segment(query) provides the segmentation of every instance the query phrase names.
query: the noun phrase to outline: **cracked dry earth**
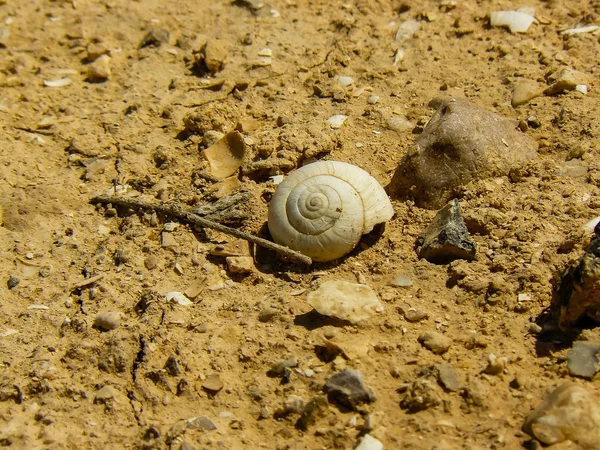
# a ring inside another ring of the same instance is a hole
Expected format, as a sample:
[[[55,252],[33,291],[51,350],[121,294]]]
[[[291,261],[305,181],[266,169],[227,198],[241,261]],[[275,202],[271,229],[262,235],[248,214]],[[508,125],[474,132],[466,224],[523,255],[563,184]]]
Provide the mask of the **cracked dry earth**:
[[[600,213],[597,82],[599,45],[597,34],[560,35],[563,29],[598,23],[599,1],[529,1],[539,19],[524,35],[489,26],[488,12],[524,6],[510,1],[274,0],[257,10],[255,1],[0,1],[0,275],[0,445],[15,449],[354,448],[367,430],[388,448],[423,449],[520,448],[531,440],[521,429],[525,417],[555,387],[570,378],[565,359],[568,346],[557,331],[544,332],[543,316],[550,303],[553,278],[569,262],[581,256],[590,238],[580,228]],[[200,153],[217,133],[229,132],[240,122],[248,153],[236,187],[249,195],[241,230],[265,236],[267,205],[275,187],[269,176],[286,173],[310,159],[333,159],[360,165],[384,185],[433,112],[427,103],[440,94],[461,97],[517,121],[539,147],[539,155],[518,180],[503,177],[469,183],[458,198],[477,249],[476,261],[437,265],[418,259],[413,245],[436,212],[393,199],[396,214],[379,236],[366,236],[351,254],[335,262],[302,267],[259,249],[254,253],[256,270],[248,275],[230,273],[223,257],[209,253],[215,246],[232,240],[219,233],[172,225],[169,217],[90,204],[89,199],[120,184],[149,198],[194,206],[213,201],[216,192]],[[323,281],[340,279],[371,285],[385,305],[385,311],[355,326],[314,314],[305,297]],[[333,403],[319,406],[305,426],[298,426],[299,412],[288,404],[320,397],[327,379],[343,369],[359,370],[377,400],[352,411]],[[520,78],[546,85],[548,74],[566,66],[583,72],[591,78],[588,95],[575,91],[539,97],[513,109],[511,88]],[[416,339],[426,331],[438,331],[453,340],[448,352],[437,356]],[[451,365],[458,378],[455,391],[439,384],[435,374],[441,364]],[[420,30],[400,42],[394,38],[399,25],[414,18]],[[120,314],[109,332],[93,326],[97,316],[107,311]],[[166,292],[195,292],[192,305],[166,302]],[[412,286],[394,287],[386,284],[395,273],[409,276]],[[501,370],[484,373],[491,355],[505,359]],[[215,60],[198,61],[204,43],[213,43]],[[337,114],[349,116],[340,129],[331,129],[326,119]],[[600,391],[597,380],[577,380],[590,391]],[[583,331],[588,340],[600,339],[598,328]],[[423,311],[418,320],[407,320],[409,308]],[[340,85],[339,76],[353,77],[351,86]]]

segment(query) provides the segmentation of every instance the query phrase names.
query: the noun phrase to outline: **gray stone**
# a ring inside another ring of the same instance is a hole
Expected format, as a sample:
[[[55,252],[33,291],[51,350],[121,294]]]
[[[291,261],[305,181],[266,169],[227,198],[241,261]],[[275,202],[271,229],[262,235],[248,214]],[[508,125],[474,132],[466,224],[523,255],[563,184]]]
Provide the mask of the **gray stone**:
[[[170,35],[169,31],[164,29],[153,27],[146,34],[142,39],[139,45],[139,48],[147,47],[150,46],[157,47],[163,44],[169,43]]]
[[[476,247],[474,243],[471,239],[464,221],[461,214],[460,206],[458,200],[454,199],[438,212],[417,242],[417,250],[419,257],[436,264],[445,264],[458,259],[473,260],[476,252]]]
[[[459,390],[462,384],[461,380],[459,376],[451,364],[441,364],[436,366],[438,373],[438,379],[442,386],[448,391],[455,392]]]
[[[569,382],[560,386],[547,396],[539,406],[527,416],[523,426],[523,430],[544,444],[551,445],[569,440],[585,449],[597,449],[600,441],[600,403],[595,395],[584,388],[574,383]]]
[[[114,399],[117,394],[116,389],[109,385],[107,385],[97,391],[94,396],[94,402],[105,403],[110,400]]]
[[[202,385],[203,389],[213,394],[215,394],[224,388],[224,384],[220,377],[218,373],[213,373],[215,374],[208,375],[206,379]]]
[[[569,352],[567,356],[567,365],[570,375],[584,378],[592,380],[596,372],[599,360],[597,356],[600,351],[600,343],[596,342],[577,341],[573,343],[573,347]]]
[[[330,377],[326,383],[324,389],[331,401],[339,405],[354,409],[361,404],[374,402],[376,398],[372,390],[364,386],[363,381],[363,377],[360,371],[350,370],[345,370]]]
[[[99,329],[103,331],[110,331],[115,329],[119,327],[121,322],[121,313],[113,311],[107,312],[98,314],[94,322],[94,326]]]
[[[433,331],[423,332],[418,338],[418,341],[425,347],[434,353],[438,354],[442,354],[448,351],[452,344],[452,339],[440,333]]]
[[[268,308],[264,308],[259,312],[258,319],[259,321],[264,323],[269,322],[274,318],[278,316],[279,315],[279,311],[278,310],[273,308],[267,307]]]
[[[187,428],[192,429],[198,429],[208,431],[217,429],[216,425],[206,416],[201,416],[197,417],[191,418],[187,420]]]
[[[567,267],[561,274],[559,280],[555,286],[552,301],[552,308],[558,320],[558,324],[562,330],[578,324],[583,319],[590,319],[596,322],[600,322],[600,225],[596,225],[595,234],[585,254],[573,265]]]
[[[508,175],[512,168],[519,167],[536,156],[536,146],[534,140],[516,130],[514,123],[506,118],[463,100],[451,99],[434,99],[429,105],[438,109],[412,147],[399,163],[388,189],[391,195],[400,198],[413,198],[417,206],[432,209],[440,208],[458,192],[459,188],[474,180]]]
[[[8,281],[7,280],[7,285],[8,289],[12,289],[16,287],[20,282],[20,279],[17,277],[13,275],[10,275]]]

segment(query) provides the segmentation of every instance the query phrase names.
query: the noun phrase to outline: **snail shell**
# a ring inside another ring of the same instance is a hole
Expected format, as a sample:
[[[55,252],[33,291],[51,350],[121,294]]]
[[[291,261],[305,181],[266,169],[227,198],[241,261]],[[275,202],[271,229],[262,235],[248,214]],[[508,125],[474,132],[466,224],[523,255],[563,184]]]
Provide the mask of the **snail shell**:
[[[376,224],[388,221],[395,214],[390,201],[381,185],[374,178],[361,168],[347,163],[335,161],[320,161],[305,166],[289,174],[277,188],[269,205],[268,224],[271,235],[276,242],[309,256],[316,261],[329,261],[340,257],[351,251],[359,241],[362,235],[370,232]]]

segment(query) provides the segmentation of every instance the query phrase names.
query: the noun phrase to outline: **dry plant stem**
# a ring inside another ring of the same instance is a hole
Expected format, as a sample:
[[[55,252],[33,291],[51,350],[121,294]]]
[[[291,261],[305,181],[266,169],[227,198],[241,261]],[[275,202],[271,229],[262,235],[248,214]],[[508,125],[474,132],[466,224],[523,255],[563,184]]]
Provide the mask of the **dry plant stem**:
[[[139,199],[106,195],[103,195],[92,198],[91,202],[108,203],[116,205],[133,208],[140,208],[149,209],[179,218],[189,223],[193,223],[202,227],[211,229],[246,240],[252,243],[274,251],[295,261],[310,265],[313,263],[311,258],[289,248],[244,232],[223,225],[205,218],[186,210],[183,206],[175,203],[160,204]]]

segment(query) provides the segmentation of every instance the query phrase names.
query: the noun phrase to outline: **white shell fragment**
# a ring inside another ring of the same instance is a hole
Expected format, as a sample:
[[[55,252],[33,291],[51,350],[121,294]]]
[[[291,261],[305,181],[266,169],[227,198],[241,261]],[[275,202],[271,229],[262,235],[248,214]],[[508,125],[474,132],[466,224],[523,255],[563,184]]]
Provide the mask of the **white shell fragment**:
[[[339,76],[338,80],[341,85],[345,87],[351,85],[354,81],[354,79],[352,77],[348,76]]]
[[[590,32],[594,32],[598,30],[600,30],[600,26],[596,25],[593,25],[589,26],[581,27],[570,29],[565,30],[560,33],[562,35],[571,35]]]
[[[520,11],[497,11],[490,14],[490,24],[493,26],[504,26],[508,27],[511,33],[525,33],[533,22],[535,18],[531,15]]]
[[[334,115],[328,119],[329,126],[333,129],[339,129],[343,124],[348,117],[349,116],[343,115]]]
[[[277,188],[269,205],[268,222],[269,230],[275,242],[300,252],[318,261],[328,261],[336,259],[350,252],[359,241],[362,235],[370,232],[375,225],[386,222],[392,218],[394,211],[388,196],[376,179],[360,168],[347,163],[336,161],[320,161],[305,166],[289,174]]]
[[[43,82],[44,86],[49,87],[63,87],[68,85],[72,83],[71,79],[67,78],[60,78],[62,79],[52,80],[44,80]]]
[[[415,19],[409,19],[400,24],[395,37],[396,40],[403,40],[411,38],[420,28],[420,23]]]
[[[354,450],[383,450],[384,446],[379,440],[367,433],[362,439],[358,446]]]
[[[307,295],[307,302],[320,314],[346,320],[353,324],[369,318],[384,310],[383,306],[372,289],[366,285],[337,280],[333,280],[322,283],[318,289],[312,292]]]
[[[266,47],[265,47],[258,52],[258,56],[263,57],[272,57],[272,51],[270,48]]]

